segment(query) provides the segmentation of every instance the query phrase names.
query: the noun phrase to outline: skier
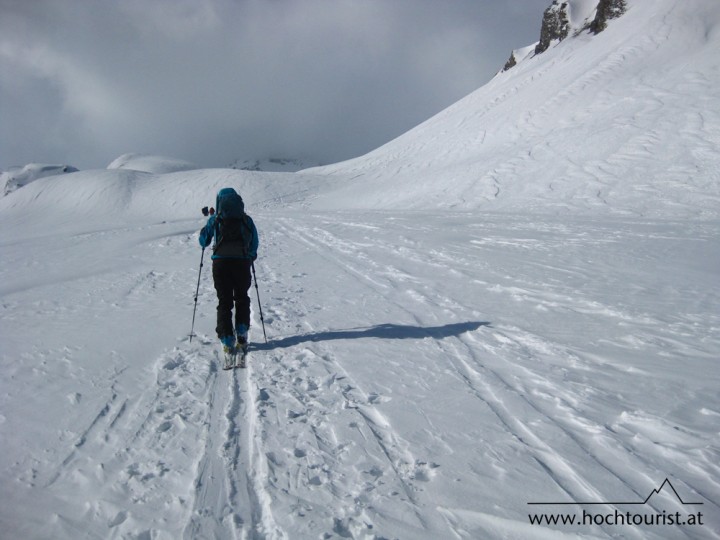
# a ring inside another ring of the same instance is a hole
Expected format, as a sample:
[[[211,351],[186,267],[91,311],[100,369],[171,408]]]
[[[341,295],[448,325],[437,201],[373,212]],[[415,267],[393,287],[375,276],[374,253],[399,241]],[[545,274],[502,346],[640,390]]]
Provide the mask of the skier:
[[[250,322],[250,300],[248,293],[251,283],[251,266],[256,259],[259,242],[257,230],[253,221],[244,211],[244,204],[242,199],[233,188],[224,188],[218,192],[216,200],[216,213],[211,215],[199,235],[199,243],[204,250],[214,239],[212,273],[218,299],[216,332],[223,346],[227,368],[232,367],[239,348],[245,356],[247,349]],[[233,302],[235,309],[234,326],[232,316]]]

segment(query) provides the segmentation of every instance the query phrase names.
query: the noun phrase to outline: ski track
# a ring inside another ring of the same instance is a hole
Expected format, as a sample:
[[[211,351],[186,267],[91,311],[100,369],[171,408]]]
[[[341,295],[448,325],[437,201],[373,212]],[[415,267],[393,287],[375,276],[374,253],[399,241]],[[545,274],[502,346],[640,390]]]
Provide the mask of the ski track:
[[[544,440],[524,422],[520,420],[517,411],[530,407],[557,428],[557,422],[542,412],[522,393],[514,389],[497,373],[483,367],[477,360],[471,347],[466,345],[467,351],[461,351],[454,345],[444,346],[438,345],[459,377],[470,389],[496,416],[510,434],[529,447],[534,457],[560,487],[573,499],[588,500],[601,499],[601,494],[592,488],[589,482],[573,471],[573,467],[545,441],[555,439],[553,431]],[[377,293],[382,294],[387,285],[378,283],[356,268],[349,260],[365,259],[359,251],[352,249],[326,231],[312,230],[298,233],[296,228],[295,237],[312,247],[315,242],[322,244],[323,249],[317,249],[318,255],[334,263],[342,270],[360,279]],[[427,303],[433,303],[436,307],[441,303],[446,305],[452,302],[447,298],[433,300],[413,290],[414,299]],[[408,280],[408,276],[391,267],[385,273],[402,282]],[[286,234],[292,235],[292,228],[298,224],[289,224],[283,228]],[[400,305],[396,306],[420,322],[414,314]],[[524,348],[522,340],[518,340],[516,348]],[[444,258],[436,251],[432,254],[437,258]],[[568,435],[567,431],[561,428],[563,434]],[[380,441],[384,437],[375,435]],[[423,528],[427,528],[427,524],[423,522]],[[392,287],[397,288],[396,282]]]
[[[583,32],[497,76],[476,92],[381,148],[353,160],[283,176],[225,170],[197,170],[157,175],[135,171],[89,171],[25,186],[2,203],[0,278],[0,534],[1,538],[162,540],[230,538],[240,540],[352,539],[599,538],[720,540],[720,280],[718,165],[717,2],[636,2],[598,37]],[[228,184],[240,189],[260,230],[261,246],[257,267],[269,341],[263,344],[255,294],[252,289],[253,323],[247,368],[224,372],[214,331],[216,298],[208,258],[194,299],[200,252],[196,234],[206,219],[185,219]],[[703,512],[703,527],[533,526],[527,523],[530,502],[561,501],[538,510],[607,513],[637,509],[618,502],[587,508],[580,501],[643,501],[643,513]],[[691,507],[660,488],[666,478]],[[196,302],[195,340],[186,336]]]
[[[262,538],[263,509],[254,490],[255,482],[250,471],[248,445],[252,437],[252,422],[247,422],[247,402],[242,396],[247,371],[236,370],[227,375],[219,372],[220,359],[213,347],[215,341],[201,335],[198,346],[176,348],[162,355],[154,365],[155,385],[148,387],[138,395],[122,398],[123,393],[112,385],[110,395],[87,427],[77,437],[69,453],[45,474],[36,474],[35,485],[52,493],[72,492],[87,484],[99,483],[102,487],[100,500],[86,503],[86,514],[61,517],[70,521],[85,519],[106,524],[107,533],[96,532],[98,536],[114,538],[142,537],[175,538]],[[165,509],[160,515],[153,515],[158,507]]]
[[[590,459],[590,470],[602,469],[610,476],[609,484],[632,494],[634,499],[641,500],[646,496],[627,477],[629,468],[634,471],[641,469],[643,463],[635,454],[634,448],[623,442],[624,434],[618,434],[615,426],[599,424],[585,413],[582,406],[589,394],[584,386],[572,385],[573,391],[562,389],[559,393],[552,380],[522,365],[514,366],[510,374],[513,379],[522,379],[524,383],[511,383],[501,369],[491,369],[476,351],[480,349],[495,355],[501,352],[503,358],[518,356],[531,359],[548,356],[565,358],[585,369],[590,369],[579,356],[570,350],[515,327],[494,333],[500,344],[490,346],[486,340],[480,342],[471,334],[466,338],[435,343],[448,360],[457,376],[493,413],[512,436],[518,439],[570,500],[603,500],[603,493],[592,486],[594,478],[587,478],[577,471],[586,469],[563,457],[569,447],[576,447],[583,461]],[[388,289],[396,290],[415,280],[411,276],[390,265],[373,273],[389,277],[387,283],[368,276],[367,268],[375,266],[363,253],[364,244],[352,246],[325,230],[305,229],[297,223],[285,221],[281,226],[285,235],[295,238],[316,250],[317,255],[357,280],[357,284],[370,288],[376,295],[388,297]],[[413,289],[411,296],[417,301],[432,305],[435,310],[443,307],[457,309],[461,304],[437,293],[433,299]],[[589,313],[638,322],[636,317],[581,298],[576,303],[587,302]],[[384,439],[401,440],[385,419],[372,425],[385,425],[389,433],[375,437],[380,441]],[[652,483],[652,473],[636,474],[633,479]],[[396,303],[394,307],[403,310],[419,324],[419,318],[402,304]],[[449,258],[434,250],[430,264]],[[666,468],[659,467],[657,474],[673,469],[665,459],[660,461]],[[644,538],[646,533],[631,530],[628,537]],[[410,502],[418,507],[418,515],[427,514],[410,495]],[[383,446],[391,463],[398,463]],[[422,519],[420,525],[427,530],[428,523]],[[612,535],[612,527],[607,527],[604,533]],[[401,251],[395,244],[388,251]],[[364,272],[358,268],[358,262],[364,263]],[[713,467],[702,472],[714,474]],[[542,432],[536,428],[538,424],[545,426]],[[376,261],[387,260],[383,257],[374,257]],[[676,511],[683,508],[675,501]],[[658,323],[646,318],[645,323]],[[602,397],[609,400],[619,396]],[[404,463],[416,461],[412,457]],[[653,507],[659,514],[661,507]],[[568,303],[569,297],[560,298]]]
[[[607,269],[602,256],[587,251],[589,245],[614,253],[615,244],[638,242],[633,258],[652,268],[663,255],[653,251],[658,242],[682,242],[693,250],[716,238],[713,226],[695,225],[687,230],[652,223],[632,226],[579,223],[574,227],[540,220],[504,218],[485,222],[463,216],[432,219],[433,228],[417,215],[354,214],[268,215],[257,216],[266,254],[257,264],[270,344],[264,346],[253,293],[253,343],[245,370],[222,371],[213,329],[214,293],[210,271],[202,275],[196,341],[167,345],[141,369],[131,355],[148,348],[146,343],[108,353],[108,369],[94,367],[82,345],[53,349],[38,347],[21,360],[34,363],[29,376],[50,391],[61,377],[84,382],[89,388],[70,393],[62,407],[80,412],[75,421],[61,421],[56,448],[33,449],[10,467],[21,492],[56,510],[46,521],[31,520],[17,532],[25,537],[286,539],[293,538],[461,538],[515,531],[529,500],[643,500],[667,475],[688,498],[705,500],[707,515],[718,511],[720,451],[704,429],[720,412],[713,395],[672,395],[667,411],[645,409],[630,389],[639,381],[651,392],[670,388],[649,362],[616,361],[608,351],[633,355],[639,350],[655,350],[657,357],[711,358],[719,343],[710,333],[697,340],[699,323],[718,328],[717,316],[701,319],[717,299],[717,290],[698,295],[690,278],[672,289],[664,283],[623,283],[609,270],[605,278],[618,292],[599,294],[591,272]],[[191,308],[190,295],[178,285],[194,282],[197,249],[183,223],[174,234],[143,227],[128,244],[139,259],[159,248],[175,255],[163,266],[121,267],[110,279],[102,268],[83,278],[89,289],[76,305],[3,300],[3,321],[11,323],[28,310],[71,319],[87,313],[154,312],[147,299],[173,296]],[[523,484],[528,499],[499,508],[492,492]],[[688,291],[699,299],[683,313],[668,313],[662,307]],[[716,522],[698,532],[683,528],[680,538],[715,538]],[[677,500],[653,499],[648,507],[657,512],[682,509]],[[622,529],[626,538],[663,538],[661,530]],[[544,327],[536,322],[547,314],[567,322],[568,328]],[[615,537],[615,528],[594,526],[583,530],[599,537]],[[670,296],[654,308],[646,302],[658,287]],[[102,243],[111,230],[86,234],[82,241]],[[465,228],[467,242],[448,241],[458,226]],[[592,336],[587,343],[569,340],[584,331]],[[29,388],[15,368],[8,376]],[[455,402],[462,404],[451,419],[445,416]],[[383,370],[396,385],[385,385]],[[346,292],[327,297],[322,290]]]
[[[180,345],[163,351],[146,368],[136,367],[135,349],[145,356],[146,340],[121,352],[112,350],[90,353],[84,345],[66,347],[58,351],[36,346],[33,354],[23,355],[41,389],[28,397],[37,402],[61,380],[77,381],[78,391],[67,394],[67,402],[56,406],[71,408],[77,419],[59,432],[58,446],[28,455],[14,465],[20,484],[33,491],[43,490],[39,503],[64,508],[41,523],[14,524],[20,538],[66,537],[111,538],[260,538],[262,513],[249,478],[234,471],[249,471],[245,428],[246,402],[240,395],[245,378],[219,376],[215,340],[202,335],[189,347],[185,337]],[[168,234],[166,224],[138,228],[94,232],[77,235],[81,242],[71,241],[79,253],[92,252],[94,245],[106,243],[106,237],[129,233],[133,258],[156,265],[158,252],[171,255],[162,268],[139,270],[122,264],[107,277],[107,269],[97,267],[66,284],[66,294],[77,292],[77,301],[66,305],[44,300],[3,306],[14,307],[19,317],[31,310],[53,319],[60,317],[69,328],[76,317],[104,318],[110,324],[116,314],[142,312],[151,317],[166,310],[151,303],[157,297],[176,297],[181,283],[198,270],[178,270],[176,258],[197,251],[197,239],[188,234],[184,224],[172,226],[181,230]],[[212,278],[207,272],[201,281],[203,302],[212,305]],[[56,284],[52,276],[39,289]],[[107,369],[96,369],[98,358]],[[69,493],[75,502],[64,504]]]
[[[327,530],[324,534],[357,537],[374,534],[374,491],[389,492],[389,497],[400,499],[402,508],[398,519],[408,520],[407,526],[419,531],[428,530],[430,520],[417,499],[417,489],[412,482],[432,466],[415,458],[410,451],[410,445],[399,436],[390,423],[373,404],[381,397],[367,394],[342,366],[329,347],[318,344],[302,347],[296,352],[288,354],[271,353],[271,374],[266,373],[267,364],[263,364],[255,379],[260,421],[273,424],[273,429],[266,428],[274,437],[291,429],[290,441],[295,440],[293,451],[281,456],[269,451],[265,455],[270,481],[275,489],[284,492],[299,492],[298,501],[291,504],[295,521],[287,530],[305,534],[303,529],[298,530],[298,523],[310,509],[318,510],[312,492],[325,486],[336,503],[329,507],[348,507],[341,515],[326,514]],[[307,236],[297,230],[293,222],[290,227],[284,226],[285,220],[280,220],[279,233],[307,245]],[[292,314],[300,317],[313,309],[297,300],[288,300]],[[352,466],[359,452],[371,463],[359,470]],[[343,433],[349,440],[340,439],[341,427],[337,417],[343,418],[353,433]],[[304,332],[314,333],[313,325],[306,321],[300,326]],[[292,299],[294,290],[286,290],[283,298]],[[306,525],[308,534],[318,525],[312,522]],[[282,284],[281,279],[269,272],[271,280]],[[272,441],[271,447],[284,447],[282,443]],[[277,322],[290,323],[286,316]],[[342,270],[352,271],[345,265]]]

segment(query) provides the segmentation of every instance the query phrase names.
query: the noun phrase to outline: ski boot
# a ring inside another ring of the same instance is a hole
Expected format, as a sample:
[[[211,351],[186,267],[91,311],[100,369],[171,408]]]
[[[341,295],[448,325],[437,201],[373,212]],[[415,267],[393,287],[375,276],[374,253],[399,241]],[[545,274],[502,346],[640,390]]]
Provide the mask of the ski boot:
[[[236,365],[238,367],[245,368],[246,358],[248,351],[248,328],[244,325],[239,325],[237,329],[237,345],[236,347],[239,353]]]
[[[224,358],[224,362],[223,369],[228,370],[234,368],[235,366],[237,354],[237,348],[235,347],[234,338],[233,336],[228,336],[221,338],[221,340],[223,346]]]

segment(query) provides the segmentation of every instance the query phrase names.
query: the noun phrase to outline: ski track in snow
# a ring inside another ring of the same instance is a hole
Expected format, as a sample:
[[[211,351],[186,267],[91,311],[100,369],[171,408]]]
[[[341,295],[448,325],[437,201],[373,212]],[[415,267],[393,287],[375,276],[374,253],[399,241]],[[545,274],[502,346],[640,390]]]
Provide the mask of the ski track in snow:
[[[667,2],[635,2],[598,37],[583,32],[495,77],[487,85],[389,144],[354,160],[285,176],[228,170],[192,170],[167,174],[122,170],[89,171],[33,182],[0,201],[0,267],[0,534],[4,539],[322,539],[553,538],[720,539],[720,266],[717,175],[720,137],[718,107],[717,2]],[[194,341],[188,339],[200,253],[196,235],[205,220],[191,218],[202,197],[230,185],[240,190],[260,231],[259,285],[270,343],[264,344],[254,289],[252,343],[246,370],[222,371],[215,329],[215,301],[208,251],[200,283]],[[574,503],[539,507],[540,512],[704,513],[703,526],[529,525],[530,502]],[[687,506],[662,486],[667,478],[683,500],[703,503]],[[608,501],[646,501],[640,509]]]
[[[48,296],[58,283],[51,274],[8,274],[14,263],[34,267],[42,255],[20,256],[8,243],[1,314],[5,348],[3,409],[0,431],[19,430],[20,438],[9,438],[1,478],[17,495],[0,515],[7,529],[27,538],[401,538],[476,537],[504,534],[543,538],[548,530],[524,524],[529,500],[642,500],[668,476],[687,498],[704,500],[709,526],[681,530],[686,538],[717,538],[718,470],[716,372],[700,373],[718,350],[717,286],[705,280],[700,255],[718,237],[712,223],[598,222],[440,214],[330,213],[296,214],[258,214],[264,250],[257,267],[270,344],[264,345],[253,292],[253,344],[247,369],[223,372],[213,331],[215,298],[209,269],[202,275],[194,342],[177,331],[189,324],[198,260],[194,224],[161,224],[90,233],[61,242],[51,238],[44,249],[64,249],[72,261],[112,241],[115,269],[91,265],[74,281],[66,268],[62,295]],[[58,320],[37,342],[28,339],[22,320]],[[655,512],[684,510],[677,500],[655,497],[647,507]],[[121,330],[118,336],[82,332],[90,319]],[[661,529],[623,529],[626,538],[664,538]],[[612,538],[616,528],[594,526],[574,532]],[[699,372],[674,385],[675,376],[695,363]],[[136,332],[150,317],[155,318],[153,333]],[[684,252],[681,263],[665,254]],[[27,514],[23,506],[50,510]]]
[[[492,345],[471,335],[454,340],[434,342],[441,357],[448,359],[455,377],[496,416],[508,434],[521,443],[570,500],[603,500],[603,493],[593,487],[594,478],[578,471],[602,469],[609,485],[632,494],[635,499],[642,500],[645,495],[626,477],[642,466],[643,460],[634,456],[635,450],[624,441],[625,435],[615,433],[617,427],[599,423],[582,405],[593,395],[585,380],[566,389],[557,387],[556,381],[525,365],[490,367],[478,348],[504,360],[517,356],[533,360],[556,357],[567,359],[568,366],[590,371],[594,368],[570,349],[514,327],[508,327],[494,336],[498,343]],[[427,518],[434,513],[429,500],[424,499],[414,480],[431,478],[439,465],[417,458],[407,450],[411,447],[371,402],[381,402],[377,393],[368,394],[339,364],[332,352],[325,352],[326,346],[305,350],[288,364],[287,357],[276,357],[281,366],[258,392],[263,403],[272,408],[280,428],[282,423],[271,389],[276,390],[280,396],[290,394],[297,403],[287,405],[285,412],[290,424],[309,422],[307,389],[317,390],[321,385],[297,375],[288,391],[280,383],[282,373],[305,373],[311,359],[321,358],[330,374],[324,385],[329,388],[340,380],[346,389],[356,390],[356,399],[339,390],[346,400],[345,407],[356,407],[380,448],[401,487],[394,492],[404,493],[418,521],[406,524],[432,534],[442,534],[442,524]],[[379,261],[387,261],[389,253],[369,258],[363,253],[372,243],[352,244],[337,237],[326,227],[309,228],[297,220],[279,219],[282,235],[305,244],[323,264],[335,268],[329,275],[345,275],[353,284],[353,290],[368,288],[367,296],[383,297],[392,304],[392,309],[421,324],[416,311],[406,309],[407,297],[402,296],[402,301],[391,301],[397,291],[433,308],[427,312],[436,313],[441,309],[463,310],[460,303],[440,294],[434,287],[430,296],[406,287],[407,282],[419,282],[409,274],[391,265],[379,269]],[[594,301],[584,300],[581,295],[575,302],[595,316],[634,321],[634,316]],[[282,297],[292,306],[288,311],[300,317],[321,307],[302,305],[291,293],[304,293],[302,289],[287,289]],[[347,522],[355,524],[353,535],[369,534],[370,526],[361,522],[366,513],[339,521],[342,531],[348,531]],[[323,333],[306,323],[295,327],[323,342]],[[674,427],[660,423],[656,437],[664,431],[672,434],[662,436],[677,443]],[[273,454],[269,458],[277,470],[287,468],[290,457],[283,459]],[[323,477],[306,472],[302,474],[308,484],[324,485]],[[443,255],[435,251],[426,263],[442,268]],[[366,508],[366,499],[340,490],[343,497],[364,502],[359,508]],[[716,471],[710,458],[702,472],[713,476]],[[307,450],[295,449],[293,456],[306,460]],[[633,370],[609,364],[610,368],[620,372]],[[553,298],[571,302],[573,297],[560,295]],[[639,474],[641,479],[651,483],[651,474]],[[631,532],[629,537],[645,537],[645,533]],[[611,401],[619,396],[603,395],[602,400]],[[398,246],[390,244],[387,250],[399,252]],[[313,427],[314,439],[320,441],[317,430]],[[583,466],[578,468],[578,455],[582,456]],[[334,493],[339,488],[330,478]],[[572,448],[571,459],[563,456]],[[641,322],[658,323],[646,317]],[[518,288],[509,291],[516,297]],[[272,433],[285,433],[283,428]],[[288,282],[277,278],[278,283]]]

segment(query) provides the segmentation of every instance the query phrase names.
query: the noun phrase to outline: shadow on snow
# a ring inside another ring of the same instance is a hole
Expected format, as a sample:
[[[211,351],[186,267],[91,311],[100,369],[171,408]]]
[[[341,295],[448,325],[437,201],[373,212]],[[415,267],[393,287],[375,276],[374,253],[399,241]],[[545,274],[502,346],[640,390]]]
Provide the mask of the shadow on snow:
[[[482,326],[490,326],[491,322],[463,322],[431,327],[425,327],[387,323],[365,328],[357,328],[342,330],[331,330],[307,334],[292,336],[271,340],[267,344],[261,343],[253,344],[251,348],[257,350],[271,350],[281,348],[288,348],[302,343],[369,338],[380,339],[422,339],[426,338],[441,339],[476,330]]]

